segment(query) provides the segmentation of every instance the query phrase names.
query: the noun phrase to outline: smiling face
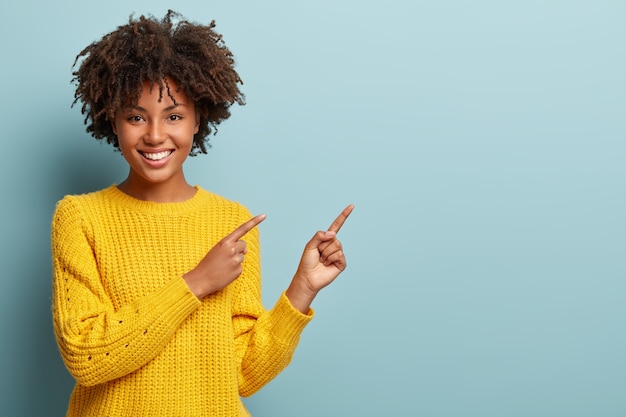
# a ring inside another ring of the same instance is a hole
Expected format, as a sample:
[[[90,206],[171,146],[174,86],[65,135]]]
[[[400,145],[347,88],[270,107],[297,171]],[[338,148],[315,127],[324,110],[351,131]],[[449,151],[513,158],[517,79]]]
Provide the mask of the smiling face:
[[[170,91],[170,95],[165,88],[161,97],[157,84],[151,90],[149,83],[144,83],[142,92],[137,104],[131,107],[119,109],[115,114],[113,124],[114,131],[117,136],[120,150],[130,167],[129,177],[120,185],[120,189],[128,194],[144,200],[157,200],[180,201],[187,198],[192,189],[186,182],[183,172],[183,164],[192,149],[194,135],[198,132],[199,124],[194,105],[183,91],[177,91],[179,85],[169,77],[167,81]]]

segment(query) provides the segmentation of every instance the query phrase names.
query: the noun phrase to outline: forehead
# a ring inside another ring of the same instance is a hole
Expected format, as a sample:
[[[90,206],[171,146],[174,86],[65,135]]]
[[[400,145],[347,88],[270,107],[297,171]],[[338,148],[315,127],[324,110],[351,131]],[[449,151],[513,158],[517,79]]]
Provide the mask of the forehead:
[[[188,96],[186,93],[175,80],[167,76],[165,79],[157,82],[153,81],[144,81],[138,90],[139,90],[139,101],[143,98],[157,99],[160,101],[188,101]]]
[[[145,107],[147,103],[157,104],[161,106],[183,105],[190,106],[195,105],[185,92],[174,79],[168,76],[164,79],[156,81],[145,80],[135,88],[135,93],[130,96],[123,99],[120,109],[131,109],[137,107]]]

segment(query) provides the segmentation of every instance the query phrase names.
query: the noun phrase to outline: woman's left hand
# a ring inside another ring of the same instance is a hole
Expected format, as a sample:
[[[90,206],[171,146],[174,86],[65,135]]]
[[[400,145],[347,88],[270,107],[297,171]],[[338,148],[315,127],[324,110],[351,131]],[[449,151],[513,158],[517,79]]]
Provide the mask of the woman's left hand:
[[[294,307],[304,313],[308,311],[311,303],[319,291],[334,281],[337,276],[345,269],[347,265],[342,245],[336,236],[355,206],[349,204],[333,222],[327,231],[318,231],[306,245],[296,273],[286,294]]]

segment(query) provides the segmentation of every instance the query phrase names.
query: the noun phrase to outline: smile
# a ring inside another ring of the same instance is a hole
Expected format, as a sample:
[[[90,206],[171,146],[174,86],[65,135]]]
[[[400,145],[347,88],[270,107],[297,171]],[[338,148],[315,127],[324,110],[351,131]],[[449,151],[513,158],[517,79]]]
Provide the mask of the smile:
[[[140,152],[142,156],[143,156],[147,159],[154,161],[158,161],[164,159],[173,153],[174,152],[170,150],[168,151],[164,151],[155,153],[141,152]]]

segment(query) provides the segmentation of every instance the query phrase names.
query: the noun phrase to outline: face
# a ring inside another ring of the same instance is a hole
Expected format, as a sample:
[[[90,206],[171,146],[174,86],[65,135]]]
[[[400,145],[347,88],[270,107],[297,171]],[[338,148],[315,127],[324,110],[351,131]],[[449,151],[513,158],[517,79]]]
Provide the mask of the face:
[[[119,147],[130,168],[129,176],[123,184],[131,194],[139,194],[146,189],[165,188],[174,189],[187,186],[183,173],[183,164],[192,149],[194,134],[198,132],[199,124],[194,105],[183,91],[177,91],[178,85],[168,77],[167,81],[176,104],[165,89],[159,101],[159,86],[154,86],[151,92],[149,84],[145,83],[138,103],[132,107],[119,109],[114,116],[113,129],[118,139]],[[139,192],[133,193],[133,189]]]

